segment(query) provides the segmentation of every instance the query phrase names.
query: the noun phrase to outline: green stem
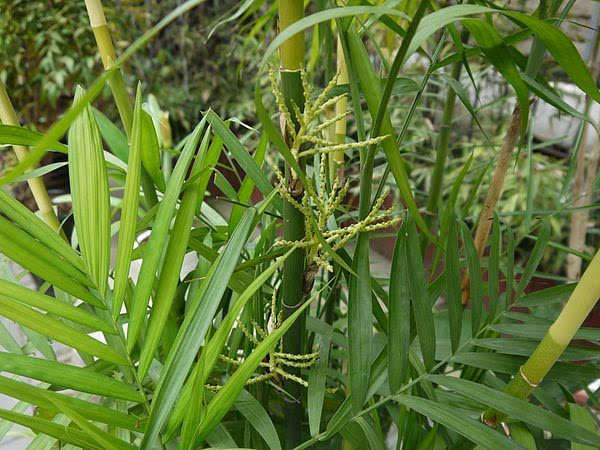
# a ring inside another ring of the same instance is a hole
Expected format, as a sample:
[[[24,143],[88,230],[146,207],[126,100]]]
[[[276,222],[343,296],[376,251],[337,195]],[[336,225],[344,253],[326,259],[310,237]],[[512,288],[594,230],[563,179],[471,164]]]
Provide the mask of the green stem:
[[[41,177],[35,177],[27,181],[42,218],[51,228],[60,233],[64,237],[64,232],[62,232],[60,222],[55,212],[50,198]],[[0,79],[0,121],[6,125],[21,126],[17,116],[4,85]],[[30,152],[25,146],[14,145],[13,147],[16,155],[19,162],[23,161]]]
[[[452,128],[452,121],[454,114],[456,95],[454,89],[448,87],[440,132],[438,138],[435,163],[427,206],[427,210],[431,215],[426,217],[429,226],[433,223],[437,209],[441,191],[442,184],[446,167],[446,161],[448,152],[449,140]],[[459,82],[462,70],[462,61],[458,61],[453,67],[451,77]]]
[[[304,59],[304,34],[298,33],[282,44],[280,48],[280,61],[281,89],[289,110],[294,120],[292,101],[302,110],[304,106],[304,95],[301,77],[301,70]],[[298,249],[284,261],[281,295],[283,321],[292,315],[302,304],[306,291],[310,291],[310,286],[305,286],[304,278],[305,268],[305,253],[303,249]],[[302,423],[304,418],[301,386],[290,380],[284,380],[284,388],[292,398],[285,396],[286,448],[293,448],[301,442]],[[290,241],[301,241],[305,234],[303,214],[290,203],[284,200],[283,211],[284,222],[283,227],[284,239]],[[279,23],[280,31],[301,19],[304,14],[304,4],[302,0],[279,0]],[[304,335],[304,317],[300,317],[283,337],[283,353],[302,354]],[[294,198],[301,201],[305,189],[287,166],[286,173],[289,191]],[[299,375],[299,369],[295,369],[293,375]],[[303,161],[299,161],[301,168],[305,168]]]
[[[102,61],[105,72],[106,71],[113,69],[117,58],[106,20],[101,0],[85,0],[85,2],[90,22]],[[133,121],[133,106],[130,98],[127,92],[121,69],[115,71],[108,81],[114,99],[124,128],[128,139],[130,138]],[[146,171],[142,167],[141,183],[148,210],[159,201],[152,181]]]
[[[551,326],[543,339],[530,357],[507,386],[505,392],[518,398],[525,399],[543,380],[546,375],[567,347],[600,297],[600,251],[595,255],[556,321]],[[495,426],[506,417],[501,413],[491,408],[482,414],[482,420],[489,426]]]

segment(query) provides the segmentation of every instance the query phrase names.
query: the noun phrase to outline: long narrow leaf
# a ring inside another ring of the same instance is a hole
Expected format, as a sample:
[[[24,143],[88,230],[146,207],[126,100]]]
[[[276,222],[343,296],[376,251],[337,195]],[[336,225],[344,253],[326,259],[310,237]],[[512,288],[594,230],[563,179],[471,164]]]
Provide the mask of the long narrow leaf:
[[[205,120],[202,120],[196,127],[188,139],[170,178],[162,200],[159,204],[151,235],[145,250],[140,272],[131,303],[130,319],[127,337],[127,347],[131,353],[141,330],[156,274],[162,255],[174,210],[189,166],[195,153],[197,145],[205,126]],[[178,270],[180,269],[171,267],[166,270]]]
[[[133,386],[105,376],[88,369],[36,358],[5,353],[0,353],[0,370],[57,385],[62,387],[104,396],[139,402],[143,400],[142,394]]]
[[[131,141],[127,161],[128,167],[124,190],[119,231],[119,237],[114,275],[114,282],[112,311],[113,317],[117,317],[121,311],[122,304],[128,280],[136,228],[138,212],[141,174],[141,147],[142,143],[141,126],[141,104],[142,98],[141,83],[138,83],[133,118],[133,122],[131,134]]]
[[[107,170],[104,158],[100,132],[95,120],[91,107],[87,105],[71,126],[69,132],[69,176],[73,206],[73,212],[78,240],[80,244],[82,255],[101,296],[105,295],[107,287],[110,258],[110,208]],[[84,93],[82,89],[78,87],[75,97],[75,104],[83,99]]]

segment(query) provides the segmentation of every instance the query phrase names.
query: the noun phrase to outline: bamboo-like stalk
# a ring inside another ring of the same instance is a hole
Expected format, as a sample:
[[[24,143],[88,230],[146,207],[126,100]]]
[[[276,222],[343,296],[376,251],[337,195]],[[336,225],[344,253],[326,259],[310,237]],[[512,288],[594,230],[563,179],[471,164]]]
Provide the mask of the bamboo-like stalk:
[[[518,138],[521,125],[521,108],[517,105],[513,111],[511,118],[496,164],[493,178],[487,193],[477,226],[474,241],[479,259],[483,256],[486,241],[489,236],[491,228],[494,210],[502,192],[504,181],[512,155],[515,146]],[[462,297],[462,304],[466,305],[470,295],[470,277],[467,272],[463,278],[461,287]]]
[[[105,71],[113,69],[117,58],[106,20],[101,0],[85,0],[85,3],[92,30],[95,38]],[[120,68],[111,75],[108,81],[114,99],[123,125],[128,139],[130,139],[133,120],[133,105],[126,89],[121,69]],[[158,201],[153,183],[146,171],[142,168],[141,183],[144,194],[148,207],[155,205]]]
[[[483,256],[486,243],[490,233],[493,216],[493,212],[502,193],[504,182],[510,161],[520,133],[522,114],[521,109],[518,104],[514,108],[495,167],[492,181],[489,187],[479,219],[475,234],[474,241],[479,259]],[[536,37],[533,42],[525,73],[534,79],[537,74],[543,61],[545,49],[541,41]],[[461,300],[463,305],[467,305],[470,295],[470,277],[468,272],[466,272],[461,284]]]
[[[518,139],[522,112],[517,104],[514,109],[506,132],[495,169],[491,185],[488,190],[482,211],[477,226],[474,241],[479,258],[482,257],[491,228],[493,213],[502,191],[506,174],[512,153]],[[530,78],[535,78],[541,67],[546,50],[544,45],[540,39],[535,37],[533,41],[525,72]],[[550,6],[545,2],[540,2],[540,8],[537,16],[542,19],[546,17],[556,15],[564,0],[554,0]],[[462,279],[461,288],[462,305],[466,306],[470,296],[470,278],[467,271]],[[558,27],[573,5],[569,3],[561,12],[561,19],[554,24]],[[507,293],[508,298],[511,293]]]
[[[41,177],[36,177],[27,180],[34,199],[39,209],[40,214],[45,223],[49,225],[54,230],[60,233],[64,236],[64,234],[61,230],[60,222],[53,208],[52,203]],[[7,125],[20,126],[20,122],[11,102],[5,87],[0,79],[0,121]],[[23,161],[27,156],[29,151],[25,146],[14,145],[13,148],[19,162]]]
[[[600,297],[600,251],[598,251],[592,260],[560,314],[534,352],[506,387],[505,392],[518,398],[525,399],[538,386],[569,344],[587,316],[592,310]],[[494,427],[506,417],[491,407],[482,416],[482,421],[488,425]]]
[[[113,68],[117,59],[106,20],[101,0],[85,0],[86,7],[91,26],[105,70],[109,70]],[[126,90],[124,80],[120,68],[111,77],[108,81],[110,87],[120,116],[129,139],[133,121],[133,107]]]
[[[298,33],[283,43],[280,48],[280,65],[281,89],[290,113],[294,116],[292,102],[302,111],[304,106],[304,96],[301,75],[304,59],[304,34]],[[298,249],[284,261],[281,294],[281,306],[284,320],[290,316],[302,305],[305,294],[312,286],[305,286],[305,251]],[[302,404],[302,390],[300,385],[289,380],[284,380],[284,388],[292,398],[285,397],[286,448],[293,448],[301,442],[301,424],[304,418],[304,410]],[[283,210],[284,226],[283,232],[285,241],[297,241],[303,239],[305,232],[303,214],[294,205],[284,200]],[[302,0],[279,0],[279,26],[280,32],[302,18],[304,14],[304,4]],[[298,318],[283,338],[283,353],[301,354],[303,350],[305,320]],[[287,188],[294,199],[301,201],[304,188],[288,166],[286,168]],[[299,161],[302,169],[305,162]]]

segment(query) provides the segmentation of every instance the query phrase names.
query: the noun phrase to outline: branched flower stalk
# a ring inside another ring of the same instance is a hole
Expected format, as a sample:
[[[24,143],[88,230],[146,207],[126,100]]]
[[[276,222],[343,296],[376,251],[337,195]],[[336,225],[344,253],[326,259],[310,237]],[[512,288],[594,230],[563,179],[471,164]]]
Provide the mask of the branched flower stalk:
[[[316,99],[312,98],[312,88],[308,83],[306,74],[302,69],[301,76],[304,92],[305,111],[301,113],[293,103],[296,118],[300,126],[297,131],[292,129],[292,116],[277,85],[274,71],[270,70],[272,88],[282,116],[291,135],[291,152],[297,158],[316,155],[320,170],[318,180],[318,191],[312,185],[304,186],[304,191],[301,199],[294,198],[285,186],[285,178],[277,167],[272,167],[280,182],[278,189],[280,195],[300,212],[304,219],[305,235],[301,240],[281,240],[275,245],[290,247],[296,245],[306,251],[307,267],[313,267],[313,274],[319,268],[330,272],[334,270],[328,259],[328,255],[318,237],[322,236],[334,252],[360,233],[393,227],[401,220],[393,217],[394,207],[380,211],[388,192],[385,192],[377,198],[366,217],[353,224],[341,228],[331,229],[331,224],[335,223],[335,212],[344,200],[350,185],[348,179],[342,184],[339,174],[334,180],[328,193],[325,161],[327,155],[342,153],[350,149],[363,149],[379,143],[388,137],[388,135],[374,137],[363,141],[344,143],[329,140],[321,136],[332,126],[336,126],[338,122],[344,121],[349,112],[343,111],[331,118],[320,121],[321,116],[333,105],[338,105],[346,94],[328,98],[334,87],[338,84],[339,76],[335,76]],[[305,144],[310,144],[314,147],[303,150]],[[313,213],[317,217],[313,221]]]
[[[567,347],[586,318],[592,310],[600,297],[600,250],[592,260],[559,316],[549,329],[547,333],[528,360],[519,370],[504,391],[521,399],[525,399],[543,380],[546,375]],[[482,421],[490,426],[495,427],[506,417],[495,409],[489,409],[482,414]]]
[[[64,233],[62,232],[60,223],[52,205],[52,203],[41,177],[35,177],[27,180],[34,199],[39,209],[40,214],[45,223],[49,225],[54,230],[61,233],[64,238]],[[11,102],[3,82],[0,79],[0,120],[3,124],[15,126],[20,126],[20,122]],[[29,152],[25,146],[14,145],[13,148],[19,162],[25,159]]]

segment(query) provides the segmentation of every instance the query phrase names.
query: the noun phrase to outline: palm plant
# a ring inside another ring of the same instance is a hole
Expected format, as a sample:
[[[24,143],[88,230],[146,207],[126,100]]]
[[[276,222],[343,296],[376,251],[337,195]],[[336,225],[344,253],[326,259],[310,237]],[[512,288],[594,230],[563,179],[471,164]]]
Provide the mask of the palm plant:
[[[12,123],[0,126],[0,143],[30,147],[16,167],[0,176],[2,185],[52,171],[51,166],[31,170],[47,150],[67,153],[71,194],[61,200],[71,202],[76,231],[67,239],[12,197],[0,190],[0,250],[24,272],[15,278],[5,260],[0,283],[0,315],[22,328],[28,342],[21,346],[5,326],[0,326],[0,392],[19,401],[12,410],[0,409],[2,438],[14,423],[30,428],[35,436],[31,448],[61,446],[88,448],[387,448],[391,439],[397,448],[547,448],[564,445],[600,447],[594,411],[598,410],[598,394],[587,387],[599,374],[597,347],[569,344],[575,338],[598,344],[598,329],[580,327],[600,296],[600,257],[577,252],[590,262],[579,284],[561,284],[528,294],[527,287],[538,272],[552,233],[547,221],[535,221],[535,243],[526,262],[515,261],[516,242],[524,240],[490,208],[490,248],[484,253],[467,224],[476,222],[467,205],[457,200],[466,175],[473,179],[472,154],[454,179],[447,178],[449,127],[457,97],[480,127],[479,109],[471,104],[459,74],[463,70],[475,84],[470,62],[492,65],[516,91],[518,107],[506,142],[516,145],[528,128],[531,95],[583,120],[590,119],[567,105],[538,70],[543,51],[528,65],[516,45],[534,33],[534,48],[546,49],[567,75],[592,101],[600,101],[600,92],[573,44],[555,25],[574,3],[542,2],[539,11],[529,16],[486,1],[442,7],[433,2],[373,5],[326,6],[304,17],[304,2],[283,0],[265,13],[279,15],[280,31],[263,52],[255,92],[257,146],[252,152],[236,134],[239,121],[223,119],[209,108],[190,134],[174,145],[161,137],[165,116],[144,101],[143,84],[139,83],[132,103],[121,74],[129,57],[175,19],[203,1],[187,0],[118,56],[114,52],[99,0],[85,1],[106,71],[86,89],[77,88],[72,107],[42,135]],[[430,81],[447,80],[443,118],[429,195],[416,186],[402,149]],[[311,46],[309,62],[328,55],[341,71],[321,84],[306,68],[305,34],[319,23],[335,35],[340,45]],[[381,278],[370,263],[370,241],[378,230],[397,227],[391,270]],[[90,106],[106,82],[110,85],[124,130]],[[221,216],[205,193],[212,179],[232,210]],[[427,57],[427,71],[411,78],[405,64],[414,53]],[[56,355],[56,342],[76,351],[77,363],[62,362]],[[37,290],[23,286],[19,278],[29,272],[44,280]],[[401,205],[386,206],[389,171]],[[384,29],[388,44],[399,47],[387,57],[379,48],[378,31]],[[469,309],[461,304],[461,271],[468,273]],[[508,21],[519,30],[505,37],[496,30],[494,21]],[[574,392],[583,389],[589,394],[584,406],[575,403]],[[261,92],[268,71],[274,102]],[[358,189],[358,210],[347,199],[352,185]],[[368,50],[375,47],[382,62],[379,74]],[[399,125],[397,106],[403,100],[410,103]],[[240,181],[238,189],[222,173],[232,170]],[[242,16],[250,5],[243,1],[230,19]],[[226,168],[221,155],[236,163]],[[427,196],[427,215],[419,206]],[[279,63],[278,74],[268,64]]]

